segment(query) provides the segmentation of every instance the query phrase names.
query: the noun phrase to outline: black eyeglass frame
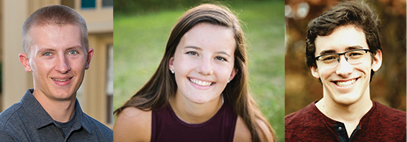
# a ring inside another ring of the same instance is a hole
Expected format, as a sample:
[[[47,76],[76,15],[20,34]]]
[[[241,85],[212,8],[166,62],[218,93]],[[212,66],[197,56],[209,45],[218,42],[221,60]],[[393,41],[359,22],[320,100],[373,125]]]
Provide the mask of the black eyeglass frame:
[[[367,53],[367,52],[371,52],[371,50],[369,49],[354,49],[356,50],[352,50],[341,53],[336,53],[330,54],[322,55],[315,57],[316,58],[314,59],[319,61],[319,58],[324,56],[333,55],[338,55],[338,59],[337,60],[339,64],[340,61],[340,56],[343,55],[344,56],[346,61],[348,61],[348,59],[345,55],[345,54],[350,52],[363,50],[364,51]]]

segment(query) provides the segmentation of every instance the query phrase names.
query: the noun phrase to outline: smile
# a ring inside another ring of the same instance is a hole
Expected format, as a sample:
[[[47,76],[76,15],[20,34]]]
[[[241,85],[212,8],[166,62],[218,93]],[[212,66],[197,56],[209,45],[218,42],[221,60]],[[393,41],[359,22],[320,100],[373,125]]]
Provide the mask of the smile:
[[[341,87],[347,87],[353,85],[358,79],[359,78],[355,78],[350,80],[344,81],[334,81],[335,84]]]
[[[200,80],[194,79],[189,78],[190,81],[195,84],[202,86],[209,86],[213,84],[213,82],[209,82]]]
[[[50,78],[55,81],[60,81],[60,82],[64,81],[68,81],[74,77],[69,77],[71,78],[60,78],[62,79],[54,78]]]

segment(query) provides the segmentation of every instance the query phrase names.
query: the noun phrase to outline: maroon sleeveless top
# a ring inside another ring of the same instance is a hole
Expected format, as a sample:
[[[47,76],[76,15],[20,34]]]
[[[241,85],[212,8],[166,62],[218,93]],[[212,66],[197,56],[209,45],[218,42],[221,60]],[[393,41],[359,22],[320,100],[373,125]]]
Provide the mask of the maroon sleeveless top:
[[[178,118],[172,109],[170,105],[168,105],[159,110],[152,110],[152,128],[151,141],[154,142],[218,142],[232,142],[234,137],[235,128],[237,119],[237,114],[233,110],[230,104],[225,101],[225,102],[215,115],[212,118],[205,122],[200,124],[189,124],[184,122]]]

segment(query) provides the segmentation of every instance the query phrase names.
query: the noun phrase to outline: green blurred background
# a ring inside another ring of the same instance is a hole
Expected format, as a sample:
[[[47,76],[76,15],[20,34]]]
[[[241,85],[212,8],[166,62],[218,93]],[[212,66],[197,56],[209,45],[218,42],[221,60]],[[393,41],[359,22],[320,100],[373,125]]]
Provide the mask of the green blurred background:
[[[164,53],[165,46],[172,28],[180,16],[189,9],[202,3],[213,3],[213,1],[191,0],[139,0],[135,1],[123,0],[114,0],[114,104],[114,109],[118,108],[146,83],[158,66],[161,59]],[[247,39],[247,43],[249,64],[249,84],[251,92],[263,113],[264,113],[277,133],[277,137],[278,141],[284,141],[284,57],[285,53],[284,42],[284,1],[268,0],[257,0],[252,1],[240,0],[233,1],[224,1],[216,2],[224,5],[230,8],[238,17],[241,21],[242,27]]]

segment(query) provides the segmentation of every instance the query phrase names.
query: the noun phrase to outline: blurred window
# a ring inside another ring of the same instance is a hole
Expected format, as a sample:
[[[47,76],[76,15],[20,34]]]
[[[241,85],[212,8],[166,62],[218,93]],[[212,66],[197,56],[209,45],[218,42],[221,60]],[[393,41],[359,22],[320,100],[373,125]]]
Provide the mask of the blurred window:
[[[61,5],[65,5],[73,9],[75,9],[75,0],[61,0]]]
[[[81,8],[84,9],[92,9],[96,8],[96,0],[82,0],[81,3]]]
[[[102,0],[102,7],[113,7],[113,0]]]

